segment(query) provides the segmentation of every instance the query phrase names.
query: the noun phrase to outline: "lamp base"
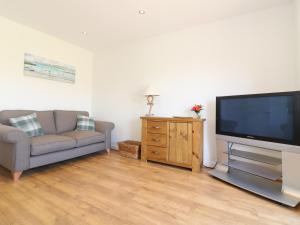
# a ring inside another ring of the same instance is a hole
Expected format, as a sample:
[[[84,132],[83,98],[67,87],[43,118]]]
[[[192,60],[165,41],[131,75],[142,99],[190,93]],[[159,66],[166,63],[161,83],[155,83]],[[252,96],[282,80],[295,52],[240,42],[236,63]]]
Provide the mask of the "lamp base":
[[[153,117],[155,115],[153,114],[149,114],[149,113],[144,116],[149,117]]]

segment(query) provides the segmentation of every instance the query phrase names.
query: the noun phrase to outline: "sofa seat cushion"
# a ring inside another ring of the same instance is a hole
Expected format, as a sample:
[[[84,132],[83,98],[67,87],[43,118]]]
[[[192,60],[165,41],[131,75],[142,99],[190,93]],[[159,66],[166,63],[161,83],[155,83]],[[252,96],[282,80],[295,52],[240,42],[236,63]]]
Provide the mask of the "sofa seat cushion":
[[[81,147],[86,146],[92,144],[103,142],[105,141],[105,135],[101,133],[92,131],[70,131],[72,132],[68,132],[61,134],[67,137],[70,137],[76,140],[76,147]]]
[[[34,137],[32,138],[31,149],[31,155],[40,155],[48,153],[69,149],[76,147],[76,140],[70,137],[59,135],[43,135],[45,136]]]

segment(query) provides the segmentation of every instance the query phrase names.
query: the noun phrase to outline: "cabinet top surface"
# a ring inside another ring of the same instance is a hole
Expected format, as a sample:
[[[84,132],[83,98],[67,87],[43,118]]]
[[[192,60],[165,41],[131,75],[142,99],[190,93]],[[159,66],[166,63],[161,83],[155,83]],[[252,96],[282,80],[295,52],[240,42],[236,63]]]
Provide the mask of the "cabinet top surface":
[[[206,120],[204,119],[199,119],[191,117],[153,117],[141,116],[143,117],[139,117],[143,120],[160,121],[174,121],[191,122],[203,122]]]

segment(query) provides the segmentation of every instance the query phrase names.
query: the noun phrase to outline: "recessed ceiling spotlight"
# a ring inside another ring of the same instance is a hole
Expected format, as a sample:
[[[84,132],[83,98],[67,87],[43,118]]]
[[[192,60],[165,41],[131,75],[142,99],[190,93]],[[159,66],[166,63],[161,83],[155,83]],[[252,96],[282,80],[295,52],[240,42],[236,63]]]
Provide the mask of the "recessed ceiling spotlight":
[[[145,10],[139,10],[139,14],[143,15],[147,13],[146,12]]]
[[[84,31],[80,33],[83,35],[87,35],[87,33],[88,32]]]

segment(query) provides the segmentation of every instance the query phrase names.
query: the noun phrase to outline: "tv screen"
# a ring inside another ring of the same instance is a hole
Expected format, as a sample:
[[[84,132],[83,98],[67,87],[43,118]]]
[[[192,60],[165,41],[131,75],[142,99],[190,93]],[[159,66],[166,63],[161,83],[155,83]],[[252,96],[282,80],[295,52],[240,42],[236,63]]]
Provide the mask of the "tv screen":
[[[300,129],[300,92],[287,92],[281,93],[262,94],[237,96],[217,97],[217,115],[216,128],[217,134],[261,140],[300,146],[300,135],[299,137]]]

